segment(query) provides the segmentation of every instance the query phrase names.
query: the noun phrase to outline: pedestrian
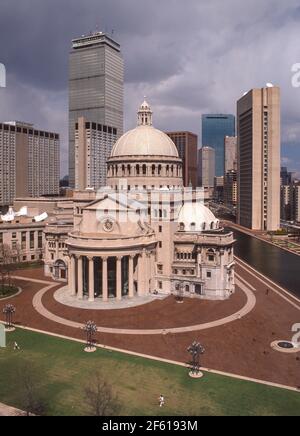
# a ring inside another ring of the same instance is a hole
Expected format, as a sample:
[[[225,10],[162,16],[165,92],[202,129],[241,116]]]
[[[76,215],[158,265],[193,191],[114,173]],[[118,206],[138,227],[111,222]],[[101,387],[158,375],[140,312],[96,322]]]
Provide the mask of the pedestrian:
[[[266,296],[270,295],[269,294],[269,289],[266,289]]]
[[[164,396],[161,394],[159,398],[159,407],[163,407],[165,404]]]
[[[14,350],[20,350],[20,348],[17,342],[15,340],[14,345]]]

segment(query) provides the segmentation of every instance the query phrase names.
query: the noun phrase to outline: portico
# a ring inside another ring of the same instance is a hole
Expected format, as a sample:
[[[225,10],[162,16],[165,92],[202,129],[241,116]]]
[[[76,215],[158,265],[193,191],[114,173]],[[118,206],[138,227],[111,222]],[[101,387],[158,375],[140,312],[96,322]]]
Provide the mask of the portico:
[[[71,295],[80,299],[87,299],[92,302],[95,298],[99,298],[106,302],[113,298],[120,301],[125,297],[132,298],[149,294],[154,287],[154,283],[148,272],[154,267],[154,252],[145,250],[135,253],[127,253],[115,255],[111,254],[70,254],[69,271],[69,286]]]

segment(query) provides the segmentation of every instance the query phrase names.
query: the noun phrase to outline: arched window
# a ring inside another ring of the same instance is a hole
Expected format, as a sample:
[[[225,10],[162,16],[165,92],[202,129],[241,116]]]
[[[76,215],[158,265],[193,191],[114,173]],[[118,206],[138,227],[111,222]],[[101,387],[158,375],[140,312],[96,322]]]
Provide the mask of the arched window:
[[[185,229],[185,224],[184,223],[180,223],[179,226],[180,231],[184,231]]]
[[[158,175],[161,175],[162,166],[160,164],[158,167]]]
[[[131,173],[131,166],[129,165],[127,165],[127,172],[129,176]]]
[[[136,165],[136,175],[140,175],[140,169],[139,165]]]
[[[191,223],[190,226],[191,231],[195,231],[196,229],[196,224],[195,223]]]
[[[142,168],[143,171],[143,175],[146,175],[147,173],[147,166],[145,165],[144,164]]]
[[[152,165],[152,175],[155,175],[155,169],[156,169],[155,165]]]

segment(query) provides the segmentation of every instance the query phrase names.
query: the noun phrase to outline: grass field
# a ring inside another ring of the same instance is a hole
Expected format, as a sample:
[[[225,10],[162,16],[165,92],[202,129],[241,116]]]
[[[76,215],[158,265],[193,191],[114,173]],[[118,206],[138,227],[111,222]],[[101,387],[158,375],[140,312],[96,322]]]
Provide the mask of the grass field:
[[[20,290],[17,287],[13,286],[0,286],[0,300],[8,297],[12,296],[18,292]]]
[[[0,350],[0,402],[17,407],[22,407],[18,398],[18,386],[16,374],[25,360],[43,375],[43,384],[41,389],[48,400],[48,415],[83,415],[87,413],[83,392],[84,387],[98,368],[108,381],[109,380],[121,403],[120,415],[247,415],[291,415],[300,416],[300,397],[299,393],[279,389],[211,374],[206,374],[202,380],[190,380],[185,368],[131,356],[106,350],[98,350],[94,354],[83,353],[83,344],[18,329],[8,335],[8,347]],[[166,407],[160,410],[157,399],[160,393],[164,394],[166,401]],[[13,350],[13,341],[17,341],[21,348],[20,352]]]

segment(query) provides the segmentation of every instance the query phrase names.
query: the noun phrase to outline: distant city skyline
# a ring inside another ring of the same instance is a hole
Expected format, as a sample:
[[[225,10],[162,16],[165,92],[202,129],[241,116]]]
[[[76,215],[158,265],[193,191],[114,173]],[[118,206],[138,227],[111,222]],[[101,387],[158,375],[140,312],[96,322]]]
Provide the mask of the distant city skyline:
[[[292,0],[287,4],[276,0],[265,2],[254,1],[243,4],[236,0],[221,1],[215,0],[208,4],[194,0],[184,5],[175,0],[169,0],[168,4],[160,3],[158,8],[155,0],[148,4],[134,0],[120,1],[88,0],[84,2],[73,0],[71,9],[68,0],[53,1],[22,0],[22,6],[15,0],[1,4],[0,29],[0,62],[5,65],[7,72],[7,87],[0,89],[0,118],[4,120],[17,119],[33,123],[60,133],[62,152],[62,177],[67,173],[68,155],[68,55],[72,38],[97,30],[114,31],[114,37],[122,46],[125,64],[125,131],[135,126],[136,113],[131,109],[137,106],[145,94],[156,113],[154,124],[162,130],[189,130],[201,137],[201,115],[205,113],[236,113],[236,101],[245,92],[255,87],[262,87],[270,81],[281,88],[282,102],[282,164],[300,176],[300,89],[292,86],[292,66],[300,61],[298,49],[300,10],[298,1]],[[182,23],[189,23],[184,29],[184,38],[178,28],[183,28]],[[31,48],[23,51],[23,46]]]

